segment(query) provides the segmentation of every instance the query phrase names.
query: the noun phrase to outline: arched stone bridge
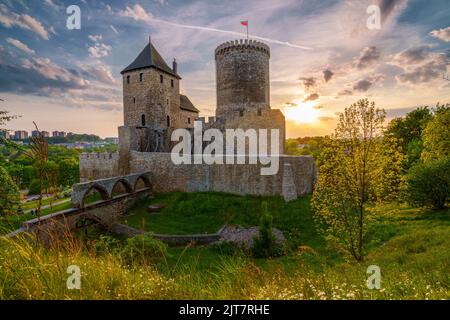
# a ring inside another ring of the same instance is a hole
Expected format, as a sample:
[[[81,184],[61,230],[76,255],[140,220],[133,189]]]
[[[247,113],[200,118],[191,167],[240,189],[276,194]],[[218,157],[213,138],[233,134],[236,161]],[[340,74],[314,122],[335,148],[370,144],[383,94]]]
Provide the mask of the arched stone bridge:
[[[83,183],[74,184],[71,199],[73,208],[84,208],[85,204],[85,198],[94,190],[98,192],[103,200],[108,200],[113,198],[113,192],[117,186],[121,185],[125,191],[125,193],[133,193],[139,191],[138,184],[140,180],[146,188],[152,188],[151,182],[151,177],[149,172],[139,173],[116,177],[91,181]]]
[[[151,174],[148,172],[139,173],[97,180],[76,184],[73,186],[72,199],[72,208],[30,220],[24,222],[19,230],[14,233],[21,232],[31,232],[38,236],[40,240],[47,242],[57,236],[65,237],[67,230],[76,230],[92,223],[99,224],[108,228],[115,224],[126,211],[133,206],[135,202],[149,196],[152,191]],[[93,203],[85,204],[86,197],[91,194],[93,190],[97,191],[102,198]],[[114,192],[119,185],[123,186],[121,191],[117,196]]]

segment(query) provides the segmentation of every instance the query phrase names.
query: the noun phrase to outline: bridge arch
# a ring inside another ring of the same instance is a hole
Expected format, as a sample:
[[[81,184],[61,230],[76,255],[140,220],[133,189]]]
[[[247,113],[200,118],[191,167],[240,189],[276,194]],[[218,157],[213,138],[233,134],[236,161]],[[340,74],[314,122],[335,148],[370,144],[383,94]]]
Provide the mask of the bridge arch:
[[[115,182],[111,189],[110,197],[111,199],[115,197],[115,191],[117,191],[117,188],[122,187],[124,190],[124,192],[118,195],[130,193],[133,193],[134,189],[134,187],[128,180],[121,178]]]
[[[92,186],[87,189],[82,198],[81,205],[81,207],[85,207],[86,198],[91,194],[91,192],[95,190],[96,191],[100,194],[102,200],[106,200],[110,199],[110,197],[108,191],[102,186],[98,184],[93,184]]]
[[[133,189],[135,192],[144,188],[139,188],[142,183],[145,188],[152,188],[152,186],[149,178],[145,175],[139,175],[134,183],[134,185]]]

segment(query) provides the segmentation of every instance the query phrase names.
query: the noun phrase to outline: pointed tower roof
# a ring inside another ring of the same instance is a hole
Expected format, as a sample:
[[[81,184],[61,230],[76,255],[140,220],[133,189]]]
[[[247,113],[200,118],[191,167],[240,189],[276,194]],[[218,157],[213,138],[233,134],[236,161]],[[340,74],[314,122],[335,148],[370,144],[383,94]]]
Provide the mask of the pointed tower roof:
[[[135,70],[140,69],[149,68],[153,67],[180,79],[182,78],[177,74],[170,68],[156,49],[150,41],[146,46],[140,53],[134,61],[123,70],[122,69],[121,74],[126,72]]]

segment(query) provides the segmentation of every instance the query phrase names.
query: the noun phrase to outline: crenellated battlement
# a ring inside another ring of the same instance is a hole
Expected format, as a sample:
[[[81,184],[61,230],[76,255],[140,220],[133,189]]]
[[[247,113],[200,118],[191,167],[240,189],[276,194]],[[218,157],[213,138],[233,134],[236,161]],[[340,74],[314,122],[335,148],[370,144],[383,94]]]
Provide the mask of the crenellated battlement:
[[[238,40],[228,41],[218,46],[215,50],[215,58],[217,59],[218,56],[224,55],[232,51],[239,51],[244,50],[257,51],[262,52],[266,54],[270,57],[270,50],[269,46],[262,42],[256,40],[246,39],[240,39]]]
[[[94,159],[100,159],[104,160],[111,159],[117,159],[119,158],[119,154],[116,152],[94,152],[90,153],[81,153],[80,156],[80,160],[83,159],[83,160]]]

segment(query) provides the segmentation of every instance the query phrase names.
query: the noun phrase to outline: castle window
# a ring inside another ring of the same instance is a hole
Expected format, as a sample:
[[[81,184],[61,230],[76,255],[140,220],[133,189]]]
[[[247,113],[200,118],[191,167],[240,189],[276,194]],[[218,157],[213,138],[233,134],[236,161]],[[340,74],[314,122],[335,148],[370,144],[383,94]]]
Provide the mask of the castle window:
[[[141,83],[144,79],[144,74],[142,73],[140,73],[139,79]]]
[[[126,78],[127,84],[131,83],[130,82],[130,78],[129,74]]]
[[[142,114],[141,119],[141,125],[144,126],[146,125],[146,119],[144,114]]]
[[[188,124],[192,123],[191,122],[191,120],[192,119],[188,118]]]
[[[160,83],[163,83],[163,75],[160,75]]]
[[[133,98],[133,102],[135,105],[136,101],[136,98],[134,96]]]
[[[262,115],[262,110],[259,108],[258,107],[257,115],[260,116]]]
[[[171,86],[173,89],[174,85],[174,81],[175,80],[171,79]]]
[[[171,117],[167,116],[167,127],[170,127],[170,118]]]
[[[241,118],[244,114],[244,111],[242,110],[239,111],[239,115]]]

